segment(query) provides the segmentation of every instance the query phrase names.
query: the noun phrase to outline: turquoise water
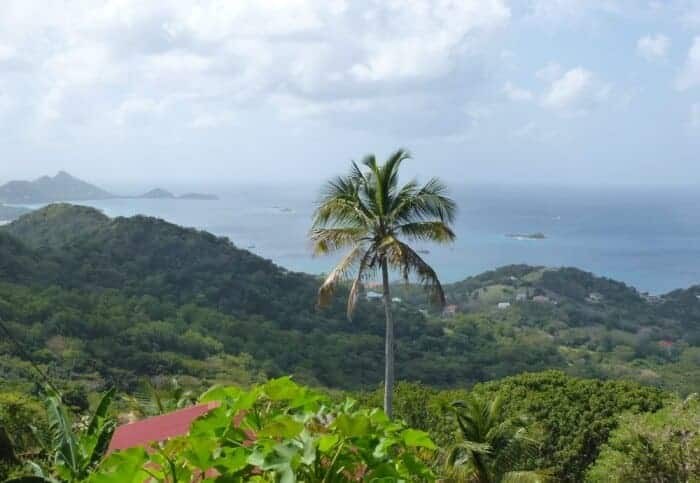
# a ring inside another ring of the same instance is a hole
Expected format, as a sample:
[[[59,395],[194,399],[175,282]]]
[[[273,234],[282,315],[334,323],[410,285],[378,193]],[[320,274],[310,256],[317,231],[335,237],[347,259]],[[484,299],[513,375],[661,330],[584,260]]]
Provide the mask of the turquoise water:
[[[436,268],[444,282],[452,282],[505,264],[524,263],[554,266],[574,266],[623,281],[645,291],[660,293],[700,283],[700,190],[636,189],[578,189],[542,187],[479,186],[453,189],[453,197],[459,202],[460,212],[456,226],[457,242],[449,247],[418,245],[431,253],[422,255]],[[217,192],[222,199],[215,201],[117,199],[85,203],[100,209],[110,216],[128,216],[142,214],[159,217],[181,225],[195,227],[228,237],[236,244],[292,270],[316,273],[326,272],[333,263],[332,259],[312,257],[306,236],[318,188],[286,188],[245,186],[210,189],[199,187],[190,191]],[[543,232],[548,238],[544,240],[518,240],[505,237],[505,233],[528,233]]]

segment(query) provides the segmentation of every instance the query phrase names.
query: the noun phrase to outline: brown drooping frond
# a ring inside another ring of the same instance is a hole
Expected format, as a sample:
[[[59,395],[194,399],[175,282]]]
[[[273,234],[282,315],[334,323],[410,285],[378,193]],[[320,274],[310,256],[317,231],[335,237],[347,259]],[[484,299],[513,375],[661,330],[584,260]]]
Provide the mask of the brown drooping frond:
[[[430,241],[440,243],[446,243],[454,241],[456,236],[449,226],[445,223],[440,221],[419,221],[421,222],[407,223],[397,227],[397,232],[402,235],[411,240],[424,241]]]
[[[351,289],[348,297],[347,310],[347,316],[348,320],[352,320],[356,305],[365,280],[372,278],[376,271],[378,259],[373,245],[365,253],[358,267],[356,276],[351,286]]]
[[[388,263],[393,267],[399,270],[406,281],[410,279],[411,274],[415,274],[418,279],[419,284],[423,286],[428,293],[432,302],[441,307],[445,305],[446,301],[445,295],[442,286],[436,273],[414,250],[404,243],[393,237],[388,237],[381,245],[382,252],[386,255]]]
[[[318,307],[324,307],[329,303],[338,285],[343,281],[347,279],[349,274],[365,252],[365,248],[363,244],[358,244],[340,261],[330,273],[318,291],[317,304]]]
[[[365,227],[341,227],[337,228],[320,228],[312,229],[309,236],[314,243],[314,255],[325,255],[346,247],[351,246],[366,239],[367,231]]]
[[[407,223],[419,220],[423,220],[427,221],[437,219],[446,223],[452,223],[455,218],[457,209],[456,204],[452,199],[447,196],[448,191],[446,186],[440,181],[434,178],[427,183],[412,196],[407,197],[401,205],[397,207],[393,214],[393,218],[400,223]]]

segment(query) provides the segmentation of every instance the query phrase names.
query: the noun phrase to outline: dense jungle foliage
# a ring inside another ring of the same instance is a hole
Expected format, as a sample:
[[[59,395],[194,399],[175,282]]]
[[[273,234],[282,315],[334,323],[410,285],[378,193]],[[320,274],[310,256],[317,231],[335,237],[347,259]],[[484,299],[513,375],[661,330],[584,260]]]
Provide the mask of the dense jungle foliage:
[[[98,394],[114,386],[118,392],[109,417],[145,416],[194,403],[197,394],[216,384],[257,387],[269,379],[291,374],[296,381],[320,389],[338,404],[350,390],[360,405],[347,411],[366,411],[381,405],[379,386],[383,375],[383,315],[380,303],[363,299],[352,322],[347,320],[342,296],[320,311],[313,305],[321,278],[286,270],[210,234],[144,217],[111,219],[90,208],[54,204],[0,228],[0,316],[7,331],[0,338],[0,441],[12,440],[12,452],[0,443],[0,477],[26,470],[25,461],[38,461],[49,471],[51,462],[35,434],[51,432],[40,370],[56,385],[77,431],[98,404]],[[641,293],[623,284],[571,268],[555,269],[517,265],[498,269],[445,286],[448,302],[447,312],[438,314],[417,288],[396,283],[397,375],[402,382],[396,390],[396,414],[407,426],[428,433],[436,446],[434,456],[423,461],[431,474],[458,481],[481,460],[480,473],[497,482],[517,475],[559,481],[601,481],[607,473],[620,481],[639,481],[640,470],[661,476],[656,481],[694,481],[698,469],[687,462],[697,449],[698,406],[690,395],[700,389],[700,286],[656,296]],[[500,440],[459,425],[457,414],[465,418],[477,408],[492,415],[483,425],[503,430]],[[178,378],[177,392],[170,386],[173,375]]]
[[[376,386],[382,379],[383,328],[381,303],[370,301],[361,302],[352,323],[346,319],[343,297],[336,297],[330,307],[321,311],[313,307],[319,279],[311,275],[289,272],[214,235],[144,217],[110,219],[92,208],[52,204],[0,229],[0,316],[37,363],[61,380],[79,382],[95,388],[106,383],[129,389],[141,375],[175,375],[196,377],[203,385],[221,380],[248,382],[290,373],[309,384],[350,389]],[[575,270],[512,265],[444,287],[455,312],[447,317],[434,312],[417,289],[400,284],[394,289],[401,301],[396,303],[398,378],[439,386],[463,386],[523,372],[557,368],[575,375],[605,378],[628,378],[690,394],[700,383],[700,287],[680,290],[658,298],[647,297],[620,283]],[[0,341],[0,364],[5,382],[27,381],[27,362],[9,338]],[[505,310],[496,308],[502,301],[511,304]]]

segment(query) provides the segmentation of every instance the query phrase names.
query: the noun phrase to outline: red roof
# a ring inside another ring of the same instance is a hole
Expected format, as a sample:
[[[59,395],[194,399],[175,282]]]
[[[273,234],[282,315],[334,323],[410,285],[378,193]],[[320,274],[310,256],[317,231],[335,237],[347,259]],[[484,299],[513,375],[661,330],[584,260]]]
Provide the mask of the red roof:
[[[183,409],[163,415],[149,418],[132,423],[120,426],[116,429],[109,446],[108,452],[125,449],[137,446],[146,446],[150,443],[163,441],[170,438],[187,434],[193,421],[204,414],[219,406],[219,402],[212,402]]]

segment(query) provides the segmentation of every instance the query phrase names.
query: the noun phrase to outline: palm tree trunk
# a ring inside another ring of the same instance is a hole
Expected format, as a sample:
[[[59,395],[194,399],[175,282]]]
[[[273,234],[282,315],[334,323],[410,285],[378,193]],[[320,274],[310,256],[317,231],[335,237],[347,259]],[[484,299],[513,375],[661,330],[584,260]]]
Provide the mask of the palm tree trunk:
[[[392,310],[392,303],[389,284],[389,279],[388,268],[386,258],[382,262],[383,294],[385,310],[386,324],[385,349],[385,370],[384,393],[384,411],[391,420],[393,417],[393,398],[394,376],[394,324]]]

